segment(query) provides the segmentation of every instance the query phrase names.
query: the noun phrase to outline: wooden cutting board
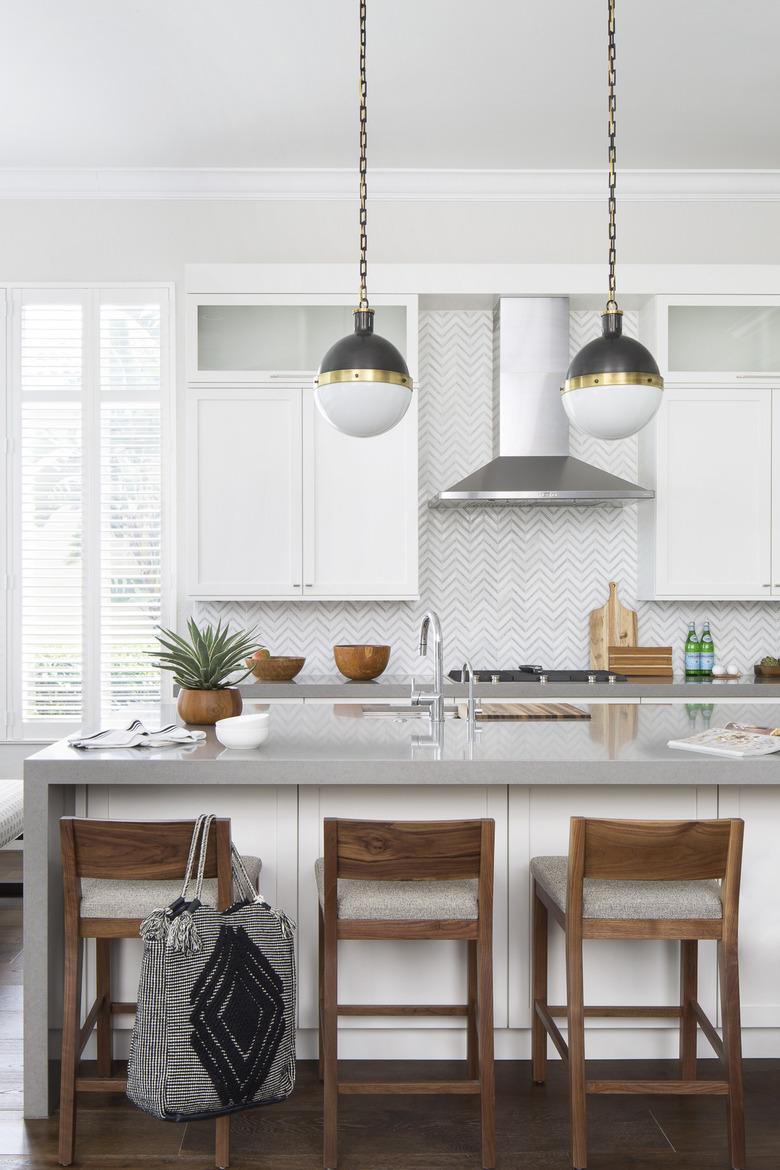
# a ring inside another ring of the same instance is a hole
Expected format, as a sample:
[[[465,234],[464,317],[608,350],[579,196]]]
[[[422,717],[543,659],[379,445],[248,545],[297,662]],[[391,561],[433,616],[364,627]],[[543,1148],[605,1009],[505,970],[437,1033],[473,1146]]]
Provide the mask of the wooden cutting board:
[[[638,647],[609,646],[608,655],[609,670],[632,677],[662,677],[671,678],[673,674],[673,647],[656,646]]]
[[[590,662],[592,669],[609,670],[609,647],[632,647],[637,645],[637,612],[621,604],[617,595],[617,582],[609,582],[609,597],[605,605],[591,612],[589,622]]]
[[[520,720],[587,720],[592,718],[588,712],[572,705],[560,703],[538,704],[515,704],[490,703],[477,706],[477,721]],[[459,718],[467,719],[467,705],[458,703]]]

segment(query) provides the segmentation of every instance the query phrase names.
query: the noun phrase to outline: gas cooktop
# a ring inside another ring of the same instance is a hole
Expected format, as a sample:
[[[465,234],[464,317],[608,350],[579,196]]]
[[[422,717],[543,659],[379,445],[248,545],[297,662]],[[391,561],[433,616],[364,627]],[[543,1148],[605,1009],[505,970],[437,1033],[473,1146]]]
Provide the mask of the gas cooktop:
[[[481,683],[514,683],[527,682],[554,683],[569,682],[592,683],[614,683],[628,681],[625,675],[603,670],[549,670],[537,665],[522,665],[517,668],[506,670],[495,669],[489,670],[474,670],[475,681]],[[454,681],[461,681],[461,670],[451,670],[448,677]]]

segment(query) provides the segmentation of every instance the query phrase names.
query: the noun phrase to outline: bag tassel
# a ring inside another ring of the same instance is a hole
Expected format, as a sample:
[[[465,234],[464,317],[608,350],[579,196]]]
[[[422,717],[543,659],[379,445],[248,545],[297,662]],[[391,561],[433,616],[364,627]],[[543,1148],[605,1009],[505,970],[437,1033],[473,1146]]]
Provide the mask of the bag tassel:
[[[161,941],[167,936],[169,919],[168,912],[165,908],[159,908],[154,910],[142,921],[139,933],[144,941]]]
[[[282,938],[291,938],[295,933],[296,925],[294,920],[282,910],[275,910],[270,903],[265,900],[262,894],[257,894],[254,900],[259,906],[265,906],[275,918],[282,930]]]
[[[168,929],[167,940],[167,946],[171,951],[183,954],[185,957],[200,953],[204,947],[194,919],[193,911],[201,905],[197,899],[192,902],[173,919]]]

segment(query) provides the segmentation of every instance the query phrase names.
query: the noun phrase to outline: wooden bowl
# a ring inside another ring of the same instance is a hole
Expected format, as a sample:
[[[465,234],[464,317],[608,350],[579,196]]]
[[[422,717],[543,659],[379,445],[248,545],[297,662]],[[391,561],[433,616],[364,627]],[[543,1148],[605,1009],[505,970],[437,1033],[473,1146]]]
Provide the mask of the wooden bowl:
[[[356,681],[366,681],[374,679],[381,675],[386,668],[389,660],[391,649],[390,645],[339,645],[333,647],[334,660],[339,671],[347,678]]]
[[[295,678],[301,670],[305,662],[305,657],[270,656],[258,659],[247,660],[246,665],[251,668],[253,676],[259,681],[268,682],[287,682]]]
[[[759,677],[776,678],[780,678],[780,666],[768,666],[759,664],[755,664],[753,669],[755,676]]]

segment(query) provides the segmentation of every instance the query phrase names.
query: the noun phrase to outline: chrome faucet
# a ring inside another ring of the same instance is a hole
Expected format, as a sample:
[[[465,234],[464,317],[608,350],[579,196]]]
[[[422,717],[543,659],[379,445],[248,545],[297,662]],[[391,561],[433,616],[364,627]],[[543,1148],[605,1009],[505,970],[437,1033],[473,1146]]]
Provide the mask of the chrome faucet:
[[[473,742],[476,735],[476,701],[474,687],[474,671],[469,659],[464,661],[461,671],[461,682],[466,682],[466,673],[468,672],[467,726],[468,741]]]
[[[427,656],[429,633],[432,635],[434,655],[434,690],[430,692],[415,691],[413,686],[411,700],[413,706],[427,706],[432,726],[444,723],[444,704],[443,681],[444,677],[443,658],[443,640],[440,620],[433,611],[427,611],[422,620],[419,641],[419,651],[421,656]]]

